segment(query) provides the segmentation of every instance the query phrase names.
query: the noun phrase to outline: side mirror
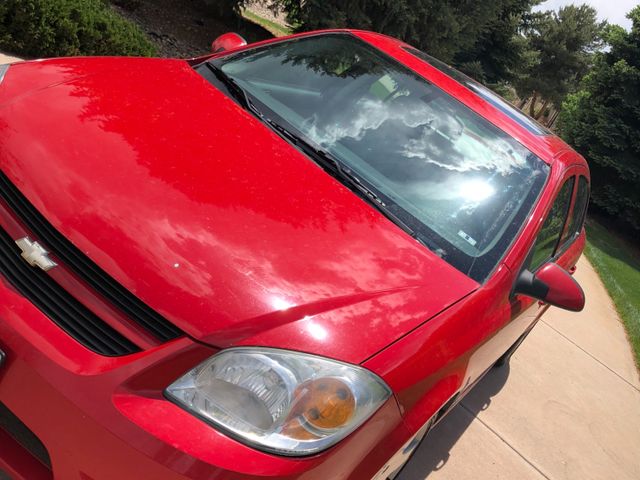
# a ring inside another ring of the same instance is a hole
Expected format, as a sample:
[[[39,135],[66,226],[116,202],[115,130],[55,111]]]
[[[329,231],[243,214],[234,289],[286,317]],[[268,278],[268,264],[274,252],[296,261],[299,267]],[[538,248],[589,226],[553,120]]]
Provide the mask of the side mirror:
[[[570,274],[555,263],[548,263],[544,265],[534,274],[528,270],[523,270],[517,280],[515,285],[514,292],[534,298],[557,307],[572,311],[580,311],[584,308],[585,300],[584,292],[580,286]]]
[[[226,33],[216,38],[211,45],[211,49],[212,53],[217,53],[233,49],[247,45],[246,41],[243,37],[236,33]]]

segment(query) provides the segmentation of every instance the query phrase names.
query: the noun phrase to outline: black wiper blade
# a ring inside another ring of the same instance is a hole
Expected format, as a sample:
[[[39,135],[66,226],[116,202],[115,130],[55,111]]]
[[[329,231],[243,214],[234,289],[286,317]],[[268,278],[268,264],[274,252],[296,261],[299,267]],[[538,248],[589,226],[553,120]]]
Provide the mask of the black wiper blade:
[[[240,102],[243,107],[250,111],[257,117],[268,125],[276,132],[310,156],[325,169],[331,170],[331,174],[361,194],[373,206],[417,241],[439,254],[444,251],[421,235],[408,225],[393,212],[378,195],[364,184],[350,168],[335,158],[327,151],[314,145],[300,136],[264,115],[255,105],[246,91],[239,85],[237,81],[225,73],[219,66],[208,61],[203,64],[222,82],[233,97]]]
[[[349,186],[356,190],[372,204],[377,209],[417,241],[431,249],[433,245],[429,245],[419,234],[396,215],[375,192],[368,188],[349,167],[345,165],[325,150],[315,146],[303,138],[274,121],[264,117],[265,122],[281,135],[309,155],[326,169],[328,167],[333,175],[341,180]]]
[[[364,194],[372,200],[381,205],[386,206],[379,196],[363,184],[359,178],[347,167],[329,153],[323,149],[315,146],[306,140],[277,123],[269,119],[264,119],[270,126],[284,137],[310,155],[324,167],[329,167],[334,175],[339,177],[344,180]]]
[[[231,95],[240,102],[242,106],[256,115],[262,118],[262,114],[253,103],[245,90],[239,85],[237,81],[228,75],[218,66],[208,61],[204,63],[211,72],[217,77],[219,81],[223,83]]]

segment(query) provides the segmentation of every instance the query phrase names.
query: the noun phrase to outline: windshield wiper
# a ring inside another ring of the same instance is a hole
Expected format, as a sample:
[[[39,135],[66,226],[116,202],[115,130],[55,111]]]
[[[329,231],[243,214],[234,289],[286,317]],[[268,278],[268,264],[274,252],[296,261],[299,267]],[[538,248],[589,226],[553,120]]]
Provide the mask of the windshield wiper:
[[[241,106],[250,111],[258,117],[263,118],[262,114],[252,101],[246,91],[240,86],[236,80],[228,75],[218,66],[208,61],[204,63],[204,64],[226,88],[229,93],[241,104]]]
[[[340,180],[348,186],[360,193],[368,202],[413,238],[428,248],[437,251],[442,251],[439,246],[432,243],[419,234],[396,215],[377,194],[365,185],[349,167],[345,165],[325,150],[315,146],[303,138],[274,121],[265,117],[262,117],[267,124],[283,137],[295,145],[319,164],[326,170],[328,169],[332,175]]]
[[[361,194],[370,204],[417,241],[442,256],[439,252],[446,254],[438,245],[421,235],[408,225],[395,214],[376,193],[369,188],[354,174],[352,170],[323,149],[315,146],[300,136],[264,115],[251,100],[249,94],[239,85],[237,81],[228,75],[218,66],[209,61],[204,63],[225,86],[229,92],[244,108],[248,110],[288,141],[296,146],[326,170],[330,170],[331,174],[345,184]]]

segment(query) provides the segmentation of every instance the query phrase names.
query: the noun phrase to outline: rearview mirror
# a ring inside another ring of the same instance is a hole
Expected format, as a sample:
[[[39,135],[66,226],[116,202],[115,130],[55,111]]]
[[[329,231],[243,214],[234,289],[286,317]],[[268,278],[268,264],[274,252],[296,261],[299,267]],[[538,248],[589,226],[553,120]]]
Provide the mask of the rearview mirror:
[[[534,298],[557,307],[572,311],[580,311],[584,308],[585,300],[584,292],[580,286],[570,274],[555,263],[550,262],[542,266],[535,274],[526,269],[522,271],[516,282],[514,292]]]
[[[231,32],[222,35],[216,38],[211,45],[211,49],[212,53],[217,53],[233,49],[247,45],[246,41],[243,37],[236,33]]]

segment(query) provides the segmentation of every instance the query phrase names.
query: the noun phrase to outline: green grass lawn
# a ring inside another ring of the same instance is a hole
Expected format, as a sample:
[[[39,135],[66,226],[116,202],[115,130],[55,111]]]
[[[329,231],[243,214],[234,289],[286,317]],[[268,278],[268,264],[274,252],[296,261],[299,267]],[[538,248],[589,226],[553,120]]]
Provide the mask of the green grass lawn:
[[[608,228],[590,218],[587,222],[587,246],[585,252],[587,257],[599,274],[613,301],[625,325],[636,358],[636,362],[640,369],[640,251],[616,236]]]
[[[292,34],[292,30],[260,16],[246,9],[245,8],[242,12],[243,17],[261,26],[270,32],[275,36],[284,36]]]

